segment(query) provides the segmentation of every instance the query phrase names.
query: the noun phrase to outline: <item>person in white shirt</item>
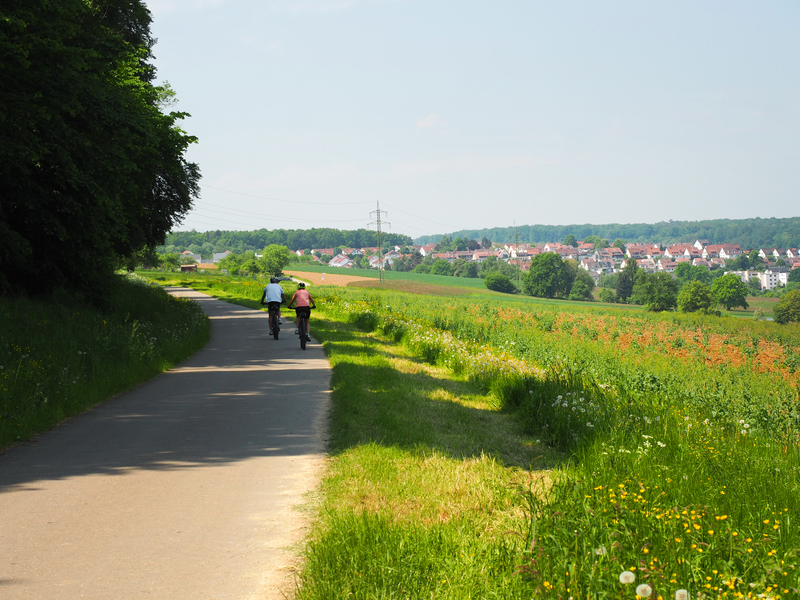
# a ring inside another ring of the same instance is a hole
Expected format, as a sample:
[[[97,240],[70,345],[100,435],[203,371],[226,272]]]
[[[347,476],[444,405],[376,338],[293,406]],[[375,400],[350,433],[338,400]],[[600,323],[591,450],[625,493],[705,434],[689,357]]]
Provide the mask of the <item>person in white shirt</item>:
[[[268,305],[269,308],[277,309],[279,324],[282,324],[281,311],[281,303],[285,303],[286,300],[284,291],[282,287],[278,282],[277,277],[272,277],[269,284],[265,288],[262,294],[260,305]],[[273,333],[270,330],[270,335]]]

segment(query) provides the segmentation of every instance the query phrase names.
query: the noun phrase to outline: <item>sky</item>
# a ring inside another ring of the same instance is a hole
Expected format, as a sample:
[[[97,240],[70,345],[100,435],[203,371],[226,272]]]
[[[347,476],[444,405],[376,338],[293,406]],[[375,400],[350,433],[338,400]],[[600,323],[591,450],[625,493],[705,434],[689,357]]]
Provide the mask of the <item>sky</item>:
[[[305,229],[315,227],[358,229],[373,224],[380,204],[382,229],[415,237],[461,230],[536,224],[649,223],[670,220],[800,216],[800,1],[588,0],[149,0],[159,82],[168,82],[178,95],[175,109],[192,114],[180,125],[198,140],[186,157],[201,166],[201,196],[177,230]]]

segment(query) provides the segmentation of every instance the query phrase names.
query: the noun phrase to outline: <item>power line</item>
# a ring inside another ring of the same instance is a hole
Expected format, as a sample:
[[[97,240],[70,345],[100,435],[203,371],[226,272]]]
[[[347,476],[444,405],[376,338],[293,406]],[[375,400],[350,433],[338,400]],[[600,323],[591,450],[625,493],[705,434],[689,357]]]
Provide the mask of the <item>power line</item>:
[[[248,197],[294,204],[323,205],[329,205],[333,206],[338,205],[351,205],[370,204],[370,201],[338,202],[316,202],[302,201],[288,200],[262,196],[234,191],[203,184],[202,183],[201,187]]]
[[[369,225],[376,224],[377,232],[379,267],[379,281],[382,285],[384,281],[384,269],[382,249],[382,232],[381,228],[382,222],[381,215],[384,214],[389,215],[384,211],[380,211],[380,204],[378,200],[377,205],[377,210],[370,213],[376,215],[376,220]],[[391,225],[390,223],[386,223],[387,225]]]

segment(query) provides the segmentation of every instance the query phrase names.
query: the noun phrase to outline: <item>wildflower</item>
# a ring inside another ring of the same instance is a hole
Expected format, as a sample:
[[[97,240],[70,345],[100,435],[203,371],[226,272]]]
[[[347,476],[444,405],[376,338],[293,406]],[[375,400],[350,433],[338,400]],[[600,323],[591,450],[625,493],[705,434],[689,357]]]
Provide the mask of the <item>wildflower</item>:
[[[675,596],[675,600],[689,600],[689,594],[688,590],[684,589],[680,589],[676,591]]]
[[[647,584],[640,584],[636,589],[636,594],[642,598],[649,597],[652,592],[652,588]]]
[[[595,549],[595,554],[599,555],[601,556],[606,554],[607,552],[606,548],[604,546],[598,547],[600,548]]]
[[[620,583],[627,584],[635,582],[635,576],[633,572],[629,571],[624,571],[620,573],[619,579]]]

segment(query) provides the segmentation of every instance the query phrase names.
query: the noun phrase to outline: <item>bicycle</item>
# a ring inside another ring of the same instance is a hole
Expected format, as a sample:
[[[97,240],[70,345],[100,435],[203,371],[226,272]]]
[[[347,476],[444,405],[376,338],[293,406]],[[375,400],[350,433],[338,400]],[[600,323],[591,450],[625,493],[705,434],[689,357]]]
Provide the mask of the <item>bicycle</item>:
[[[281,304],[280,302],[268,302],[269,323],[270,329],[275,340],[279,340],[280,324],[279,312]]]
[[[300,346],[302,350],[306,350],[306,344],[308,340],[308,319],[311,311],[311,307],[292,307],[296,312],[307,311],[305,315],[298,314],[298,318],[297,322],[300,340]]]

